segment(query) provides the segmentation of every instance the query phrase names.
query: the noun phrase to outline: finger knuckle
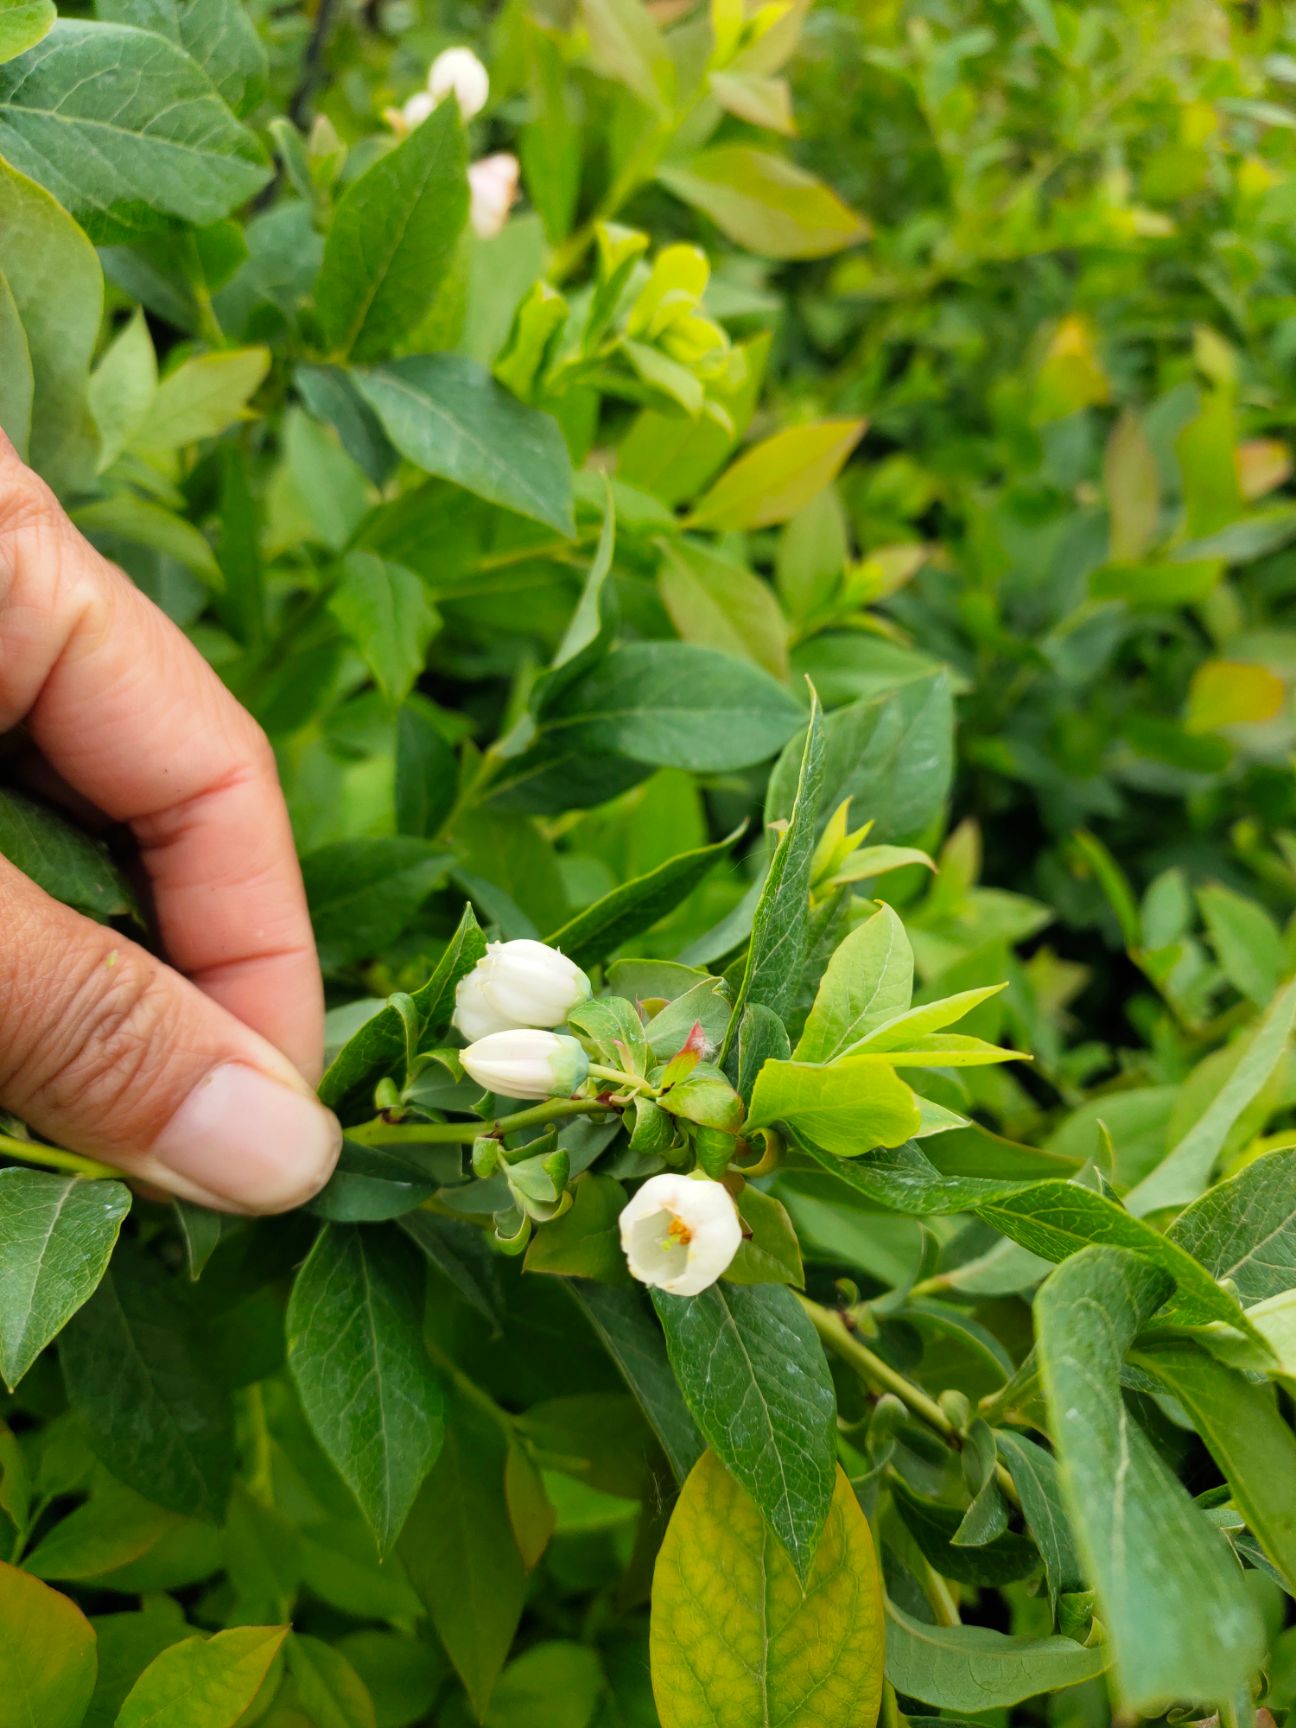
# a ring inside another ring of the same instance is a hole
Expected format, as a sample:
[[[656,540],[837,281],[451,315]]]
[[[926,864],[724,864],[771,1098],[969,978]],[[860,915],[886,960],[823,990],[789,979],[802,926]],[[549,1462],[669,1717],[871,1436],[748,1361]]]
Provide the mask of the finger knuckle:
[[[140,950],[107,942],[96,944],[69,976],[59,1015],[44,1045],[32,1104],[38,1106],[56,1104],[60,1110],[90,1114],[107,1123],[130,1115],[134,1104],[150,1096],[166,1064],[172,1017],[157,969]]]

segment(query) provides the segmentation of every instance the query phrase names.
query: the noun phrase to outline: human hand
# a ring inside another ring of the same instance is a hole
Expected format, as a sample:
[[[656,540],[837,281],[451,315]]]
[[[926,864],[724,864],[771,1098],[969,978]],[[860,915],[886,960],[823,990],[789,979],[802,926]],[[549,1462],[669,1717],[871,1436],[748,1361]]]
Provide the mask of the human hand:
[[[264,736],[174,624],[78,534],[52,495],[0,434],[0,733],[24,723],[39,753],[69,788],[133,831],[149,878],[168,966],[125,938],[53,901],[8,862],[0,858],[0,1102],[51,1140],[100,1158],[158,1188],[221,1209],[273,1212],[304,1202],[328,1179],[340,1148],[342,1130],[311,1092],[322,1057],[322,986],[305,898],[273,756]]]

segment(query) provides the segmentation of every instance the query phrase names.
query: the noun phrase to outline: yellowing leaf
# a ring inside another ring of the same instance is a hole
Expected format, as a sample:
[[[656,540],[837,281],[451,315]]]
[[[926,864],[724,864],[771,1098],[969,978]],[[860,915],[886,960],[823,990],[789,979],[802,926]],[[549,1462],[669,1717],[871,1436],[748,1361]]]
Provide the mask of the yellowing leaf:
[[[1110,387],[1095,345],[1093,328],[1088,319],[1071,314],[1059,322],[1049,343],[1034,382],[1034,418],[1040,424],[1061,418],[1108,399]]]
[[[722,145],[703,151],[680,164],[669,164],[659,169],[658,178],[682,200],[706,214],[728,238],[766,258],[801,259],[827,256],[867,238],[870,226],[821,180],[782,158],[744,145]]]
[[[289,1629],[285,1626],[252,1626],[223,1631],[209,1638],[191,1637],[166,1649],[144,1670],[128,1695],[117,1718],[117,1728],[158,1728],[183,1721],[187,1728],[233,1728],[255,1699]]]
[[[1272,670],[1259,664],[1221,659],[1204,661],[1195,671],[1189,689],[1185,726],[1190,733],[1201,734],[1232,726],[1263,723],[1276,717],[1281,711],[1285,695],[1284,682]]]
[[[787,428],[747,450],[723,473],[697,507],[693,521],[722,529],[758,528],[782,522],[797,514],[834,480],[866,429],[866,421],[838,419]]]
[[[1160,506],[1160,474],[1157,461],[1138,418],[1126,411],[1114,427],[1104,456],[1104,480],[1110,519],[1110,557],[1115,561],[1136,561],[1155,540]]]
[[[0,1561],[0,1728],[78,1728],[93,1690],[97,1664],[94,1631],[78,1607],[66,1597],[19,1569]]]
[[[1244,499],[1254,501],[1270,493],[1289,479],[1293,471],[1292,457],[1288,446],[1279,439],[1257,439],[1245,442],[1238,446],[1236,453],[1236,467],[1239,487]]]
[[[662,1728],[750,1728],[759,1723],[778,1723],[781,1728],[872,1728],[879,1710],[883,1665],[882,1602],[877,1565],[868,1524],[841,1470],[817,1555],[804,1587],[751,1500],[711,1452],[697,1463],[682,1490],[656,1562],[652,1599],[651,1654],[653,1689]]]
[[[726,111],[757,126],[771,129],[786,135],[794,135],[796,131],[789,87],[785,79],[764,77],[752,74],[728,71],[711,73],[710,80],[712,94]]]

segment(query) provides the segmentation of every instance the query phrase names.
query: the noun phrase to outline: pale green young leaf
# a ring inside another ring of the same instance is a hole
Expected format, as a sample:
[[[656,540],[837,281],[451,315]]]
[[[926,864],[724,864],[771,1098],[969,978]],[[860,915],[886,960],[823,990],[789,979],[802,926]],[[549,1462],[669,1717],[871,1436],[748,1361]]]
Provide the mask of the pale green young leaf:
[[[54,196],[0,159],[0,267],[23,330],[33,379],[32,413],[27,452],[31,464],[57,488],[85,482],[94,470],[95,434],[87,399],[90,362],[98,333],[103,300],[103,275],[92,244]],[[12,68],[0,68],[1,81]]]
[[[1138,561],[1156,539],[1160,513],[1161,481],[1159,465],[1138,418],[1127,410],[1114,425],[1105,450],[1103,474],[1110,522],[1109,555],[1114,562]]]
[[[1229,1699],[1250,1683],[1263,1655],[1264,1637],[1259,1615],[1221,1535],[1207,1521],[1138,1424],[1124,1401],[1120,1381],[1122,1362],[1139,1329],[1165,1298],[1169,1281],[1160,1269],[1116,1248],[1088,1248],[1067,1261],[1043,1284],[1035,1303],[1038,1357],[1071,1522],[1108,1638],[1119,1695],[1128,1707],[1152,1715],[1177,1698],[1205,1705]]]
[[[938,1626],[910,1617],[889,1599],[886,1605],[886,1674],[895,1689],[943,1710],[981,1711],[1011,1705],[1043,1692],[1055,1692],[1099,1676],[1107,1666],[1108,1655],[1104,1645],[1088,1648],[1062,1636],[1032,1637],[1011,1636],[984,1626]]]
[[[669,48],[648,11],[638,0],[579,0],[582,20],[589,34],[591,58],[597,71],[623,85],[646,107],[656,110],[667,108],[674,95],[675,69]]]
[[[1007,984],[996,984],[958,992],[950,996],[906,1010],[874,1026],[851,1047],[853,1053],[880,1052],[907,1047],[911,1040],[937,1032],[963,1018],[981,1004],[1003,991]]]
[[[1296,1015],[1296,982],[1281,989],[1257,1024],[1244,1035],[1234,1064],[1216,1095],[1158,1165],[1125,1198],[1130,1211],[1140,1216],[1164,1208],[1182,1205],[1195,1199],[1203,1190],[1228,1133],[1244,1109],[1268,1083],[1288,1048]]]
[[[364,550],[350,553],[340,562],[338,578],[328,604],[332,613],[365,658],[385,699],[397,705],[408,693],[424,667],[427,649],[440,620],[421,579],[400,566]]]
[[[886,1049],[876,1042],[885,1029],[893,1027],[903,1043],[916,1029],[907,1013],[913,988],[913,955],[904,926],[898,915],[886,904],[846,937],[833,954],[824,973],[804,1029],[794,1053],[798,1062],[823,1063],[854,1049]]]
[[[654,1290],[653,1300],[664,1330],[670,1362],[691,1412],[707,1443],[751,1496],[803,1580],[807,1579],[832,1498],[835,1466],[835,1393],[814,1328],[789,1290],[775,1285],[714,1285],[697,1297],[676,1297]]]
[[[1286,1148],[1252,1160],[1228,1179],[1215,1185],[1177,1217],[1166,1232],[1167,1239],[1199,1261],[1215,1279],[1231,1281],[1244,1304],[1266,1300],[1296,1287],[1296,1148]]]
[[[289,1629],[284,1626],[248,1626],[220,1632],[211,1637],[192,1637],[169,1647],[152,1661],[130,1691],[117,1718],[116,1728],[159,1728],[183,1720],[187,1728],[233,1728],[257,1697]]]
[[[24,53],[42,39],[54,24],[57,14],[53,0],[0,0],[0,61],[7,61]]]
[[[1184,1407],[1229,1484],[1234,1503],[1290,1590],[1296,1587],[1296,1505],[1289,1487],[1296,1478],[1296,1439],[1279,1410],[1272,1386],[1257,1383],[1222,1363],[1200,1345],[1186,1338],[1151,1338],[1135,1346],[1131,1361],[1149,1370]]]
[[[406,1237],[389,1230],[327,1224],[295,1280],[287,1318],[288,1362],[307,1417],[325,1451],[354,1494],[383,1552],[391,1547],[442,1444],[445,1420],[444,1388],[432,1367],[422,1336],[423,1263]]]
[[[160,381],[146,412],[129,442],[132,448],[148,454],[164,454],[220,434],[244,416],[249,401],[264,380],[270,365],[270,352],[262,346],[203,354],[184,360]]]
[[[823,752],[823,721],[818,699],[812,688],[810,718],[805,737],[796,792],[789,820],[780,836],[756,907],[746,960],[720,1059],[725,1057],[749,1006],[765,1007],[781,1018],[786,1017],[798,995],[809,942],[809,895],[812,862],[817,838],[816,816],[820,799]]]
[[[849,1159],[881,1146],[898,1146],[917,1132],[922,1121],[916,1096],[883,1058],[846,1056],[826,1065],[797,1061],[767,1061],[756,1078],[748,1120],[749,1128],[780,1124],[826,1151]]]
[[[693,510],[693,525],[721,529],[748,529],[778,524],[796,515],[832,482],[865,432],[864,420],[839,419],[785,428],[745,451],[718,479]]]
[[[123,1183],[85,1180],[15,1167],[0,1169],[0,1260],[5,1270],[0,1285],[0,1377],[12,1391],[39,1354],[94,1291],[103,1275],[132,1198]]]
[[[152,340],[142,308],[137,308],[96,365],[89,382],[89,402],[99,433],[100,444],[98,464],[100,472],[108,468],[125,449],[148,416],[158,385],[157,362]]]
[[[783,1728],[868,1728],[876,1719],[882,1693],[883,1623],[880,1576],[869,1525],[843,1473],[833,1466],[830,1503],[818,1553],[808,1572],[799,1575],[769,1536],[754,1502],[714,1454],[706,1454],[692,1472],[677,1503],[657,1559],[652,1591],[651,1656],[653,1691],[661,1728],[752,1728],[759,1723],[778,1723]]]
[[[18,60],[0,67],[0,149],[11,167],[42,182],[98,243],[117,241],[164,225],[172,217],[200,225],[214,224],[254,194],[269,176],[260,144],[233,116],[204,72],[183,49],[159,34],[125,25],[61,18],[41,41]]]
[[[447,100],[400,144],[348,185],[337,206],[328,234],[315,297],[326,342],[338,358],[385,359],[417,327],[432,305],[452,259],[468,214],[467,153],[457,103]]]
[[[96,1665],[95,1632],[81,1611],[72,1601],[15,1567],[0,1560],[0,1720],[15,1728],[79,1728],[95,1685]]]
[[[353,374],[357,385],[394,447],[419,469],[446,479],[489,501],[550,526],[564,536],[572,534],[570,458],[557,423],[546,414],[522,404],[496,384],[484,368],[458,355],[438,354],[403,358]]]
[[[657,579],[662,600],[681,639],[752,660],[778,678],[787,677],[789,628],[771,588],[745,567],[717,554],[700,541],[686,538],[665,542]]]
[[[818,258],[834,254],[869,237],[869,225],[824,182],[785,158],[742,144],[725,144],[709,148],[681,161],[668,163],[658,170],[658,178],[674,194],[711,219],[726,237],[762,257],[781,260]]]

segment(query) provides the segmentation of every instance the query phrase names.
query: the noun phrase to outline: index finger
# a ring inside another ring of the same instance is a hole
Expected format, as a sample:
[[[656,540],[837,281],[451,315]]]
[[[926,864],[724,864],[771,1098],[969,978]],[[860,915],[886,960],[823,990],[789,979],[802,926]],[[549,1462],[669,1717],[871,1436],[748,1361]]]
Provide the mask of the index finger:
[[[76,531],[50,492],[0,434],[0,731],[26,720],[33,741],[66,781],[111,818],[131,826],[154,891],[160,934],[169,960],[214,999],[281,1049],[313,1083],[322,1062],[323,991],[303,886],[272,751],[261,730],[170,620]]]

